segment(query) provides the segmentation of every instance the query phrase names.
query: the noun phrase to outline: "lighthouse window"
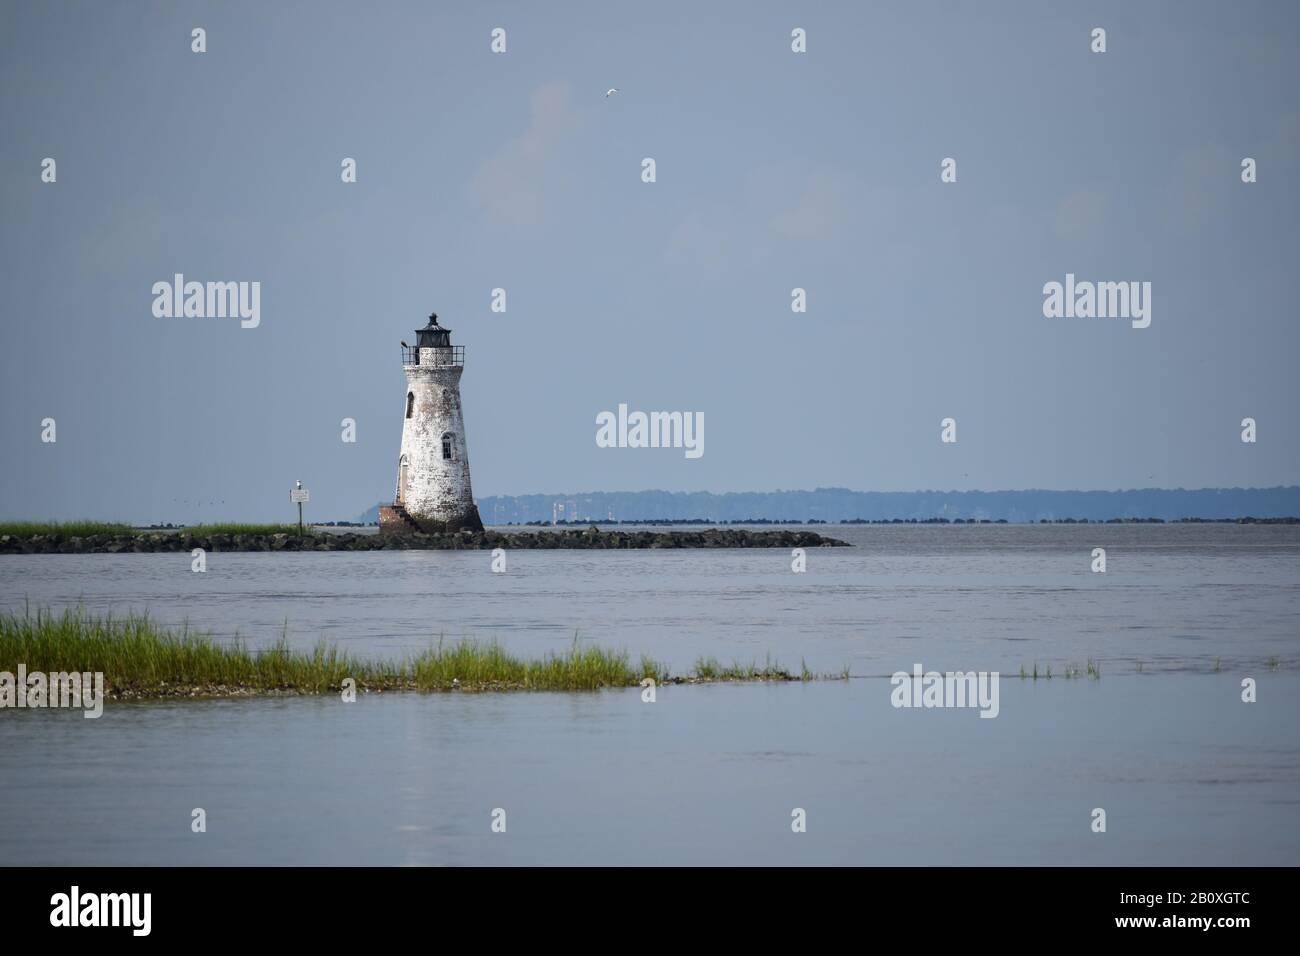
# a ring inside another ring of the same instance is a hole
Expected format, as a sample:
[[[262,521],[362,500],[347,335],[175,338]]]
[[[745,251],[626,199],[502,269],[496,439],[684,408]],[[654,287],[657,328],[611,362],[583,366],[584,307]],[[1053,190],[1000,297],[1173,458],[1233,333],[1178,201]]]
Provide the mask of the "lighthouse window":
[[[454,435],[450,433],[445,433],[442,437],[442,455],[445,460],[452,460],[454,457]]]
[[[413,391],[412,393],[408,393],[406,407],[406,418],[410,419],[413,415],[414,399]]]

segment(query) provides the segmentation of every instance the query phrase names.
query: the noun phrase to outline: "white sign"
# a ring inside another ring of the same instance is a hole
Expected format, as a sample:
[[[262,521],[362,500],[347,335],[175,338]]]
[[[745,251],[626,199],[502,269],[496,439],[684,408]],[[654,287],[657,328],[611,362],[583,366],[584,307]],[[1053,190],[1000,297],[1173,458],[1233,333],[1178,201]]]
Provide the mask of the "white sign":
[[[309,501],[309,492],[305,489],[297,489],[291,490],[290,497],[291,503],[305,503]]]

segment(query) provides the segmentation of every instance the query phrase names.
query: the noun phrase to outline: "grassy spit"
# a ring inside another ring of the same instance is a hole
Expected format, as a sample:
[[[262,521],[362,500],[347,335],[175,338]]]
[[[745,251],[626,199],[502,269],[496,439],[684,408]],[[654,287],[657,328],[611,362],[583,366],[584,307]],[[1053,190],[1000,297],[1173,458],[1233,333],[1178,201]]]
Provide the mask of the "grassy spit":
[[[108,696],[118,699],[187,696],[248,696],[270,693],[320,694],[340,690],[345,679],[354,678],[358,690],[581,690],[638,686],[647,677],[659,684],[701,682],[812,679],[805,667],[803,677],[794,676],[768,661],[765,667],[735,665],[724,669],[714,660],[699,663],[693,675],[674,677],[665,666],[643,656],[635,665],[626,653],[580,646],[576,639],[568,651],[528,661],[509,654],[498,644],[463,641],[447,644],[442,641],[415,656],[396,662],[354,659],[322,641],[310,653],[292,650],[284,636],[273,647],[252,651],[241,643],[219,644],[206,634],[160,628],[145,615],[122,618],[93,616],[71,609],[55,614],[48,610],[0,613],[0,670],[15,673],[20,662],[31,672],[103,672]]]

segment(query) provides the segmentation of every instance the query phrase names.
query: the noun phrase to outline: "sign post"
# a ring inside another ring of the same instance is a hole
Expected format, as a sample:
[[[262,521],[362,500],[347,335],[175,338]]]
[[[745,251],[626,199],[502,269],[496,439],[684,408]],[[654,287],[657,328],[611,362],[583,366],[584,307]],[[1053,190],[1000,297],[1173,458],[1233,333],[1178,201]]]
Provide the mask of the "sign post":
[[[299,535],[302,536],[304,532],[303,521],[303,504],[309,500],[309,491],[303,488],[301,480],[298,480],[294,489],[291,490],[290,497],[291,502],[296,502],[298,506],[299,520]]]

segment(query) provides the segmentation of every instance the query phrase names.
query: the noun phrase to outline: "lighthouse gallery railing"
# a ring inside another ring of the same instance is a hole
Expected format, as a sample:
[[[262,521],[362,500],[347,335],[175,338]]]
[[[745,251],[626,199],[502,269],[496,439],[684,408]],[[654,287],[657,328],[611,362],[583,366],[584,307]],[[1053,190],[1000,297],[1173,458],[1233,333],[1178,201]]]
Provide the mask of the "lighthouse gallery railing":
[[[403,365],[420,365],[436,367],[464,366],[464,346],[432,347],[421,348],[409,346],[402,346],[402,359]],[[422,361],[421,351],[426,353]]]

